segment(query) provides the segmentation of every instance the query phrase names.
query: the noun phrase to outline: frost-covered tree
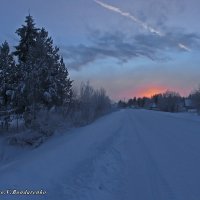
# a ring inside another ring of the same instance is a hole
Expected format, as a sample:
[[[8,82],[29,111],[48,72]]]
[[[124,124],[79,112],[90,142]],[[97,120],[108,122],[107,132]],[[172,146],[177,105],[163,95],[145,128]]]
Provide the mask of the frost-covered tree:
[[[4,116],[3,119],[6,129],[8,129],[8,125],[10,120],[10,114],[15,111],[17,105],[16,102],[17,81],[16,77],[17,71],[17,70],[12,54],[10,53],[10,49],[8,43],[5,41],[0,47],[0,112],[2,112],[5,114],[1,114]]]
[[[42,28],[38,35],[36,39],[35,47],[32,47],[28,56],[27,63],[28,74],[27,75],[27,83],[30,82],[27,87],[27,89],[32,91],[30,94],[30,98],[38,103],[45,105],[48,107],[57,106],[62,106],[67,104],[70,102],[71,94],[71,86],[72,82],[69,78],[67,69],[64,63],[63,58],[60,57],[58,53],[59,49],[53,46],[53,40],[48,36],[48,32],[43,28]]]
[[[101,88],[101,89],[95,91],[96,109],[95,107],[95,118],[101,116],[101,115],[106,113],[111,107],[111,102],[109,98],[106,94],[106,93],[105,89]]]
[[[10,53],[10,49],[8,43],[5,41],[0,47],[0,87],[1,107],[2,108],[5,110],[10,109],[12,108],[12,104],[14,104],[14,99],[17,85],[16,74],[16,68],[14,60],[12,54]]]
[[[111,107],[111,102],[104,89],[96,90],[87,82],[88,83],[82,83],[80,89],[79,95],[74,98],[73,99],[71,108],[71,116],[72,120],[75,124],[76,125],[83,125],[87,124],[91,122],[98,117],[110,111]]]
[[[80,106],[82,115],[82,119],[84,119],[87,123],[94,119],[95,113],[95,99],[94,94],[95,96],[95,90],[89,84],[89,82],[87,82],[87,84],[82,83],[80,90]]]
[[[72,82],[69,78],[69,75],[63,59],[62,56],[59,61],[59,64],[57,69],[58,71],[58,76],[56,78],[58,79],[56,80],[58,91],[58,105],[61,104],[59,105],[69,106],[71,102],[72,95],[72,91],[71,86],[72,88]]]
[[[36,39],[38,35],[39,29],[35,27],[35,24],[32,16],[29,14],[30,15],[26,16],[25,23],[22,27],[17,29],[16,32],[20,39],[19,43],[16,47],[15,45],[16,50],[13,54],[18,57],[17,74],[17,79],[18,83],[17,92],[17,97],[18,111],[23,113],[29,103],[28,101],[29,91],[25,90],[27,89],[27,83],[26,81],[28,76],[26,76],[30,73],[30,69],[27,68],[28,65],[26,64],[31,48],[35,47],[36,43]]]
[[[54,46],[52,38],[48,36],[48,32],[44,28],[40,29],[36,28],[34,21],[32,16],[28,15],[26,18],[25,23],[21,28],[17,29],[16,33],[20,36],[20,40],[15,52],[14,53],[18,58],[18,79],[18,85],[17,89],[19,95],[17,95],[18,99],[18,105],[20,111],[25,112],[24,114],[25,122],[31,123],[36,117],[37,112],[42,109],[50,109],[53,107],[61,107],[68,108],[70,103],[72,94],[71,90],[72,82],[69,77],[67,69],[64,63],[63,59],[59,54],[59,49]]]
[[[13,53],[19,58],[19,62],[26,62],[28,53],[29,53],[31,47],[35,46],[36,38],[38,34],[39,29],[35,27],[35,24],[32,16],[28,15],[27,17],[26,15],[25,25],[22,25],[22,27],[18,29],[17,30],[16,32],[20,38],[20,40],[19,45],[15,47],[16,49],[17,50]]]
[[[36,112],[42,108],[49,109],[53,107],[63,106],[64,108],[68,107],[70,102],[71,96],[71,90],[72,82],[69,78],[68,72],[63,60],[58,54],[59,50],[58,48],[53,46],[53,40],[48,36],[48,32],[43,28],[38,32],[38,34],[35,41],[35,45],[30,47],[29,54],[28,52],[27,58],[24,69],[24,84],[23,95],[26,99],[28,110],[30,112],[33,114],[33,118],[35,118]]]

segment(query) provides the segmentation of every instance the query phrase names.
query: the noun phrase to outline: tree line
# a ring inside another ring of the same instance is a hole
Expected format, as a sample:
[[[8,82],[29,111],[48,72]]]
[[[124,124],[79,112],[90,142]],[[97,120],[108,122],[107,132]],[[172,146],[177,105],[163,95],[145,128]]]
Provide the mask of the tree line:
[[[53,44],[53,40],[45,29],[36,27],[32,16],[28,15],[25,19],[25,23],[15,31],[19,38],[19,44],[14,47],[14,51],[11,51],[8,43],[6,40],[0,47],[0,111],[1,127],[7,129],[12,120],[11,116],[19,116],[23,119],[26,127],[31,128],[37,127],[38,115],[45,110],[49,116],[49,112],[57,110],[67,117],[71,116],[71,121],[75,122],[80,121],[85,121],[81,124],[87,123],[108,110],[110,106],[110,102],[109,98],[106,94],[105,90],[95,90],[88,84],[82,85],[78,96],[73,93],[73,81],[71,80],[63,58],[59,53],[59,48]]]
[[[123,108],[129,107],[138,108],[144,108],[148,109],[157,110],[168,112],[179,112],[191,110],[200,113],[200,88],[197,89],[190,93],[190,95],[186,97],[182,97],[178,92],[171,91],[167,91],[163,93],[155,94],[150,97],[143,97],[135,98],[137,97],[131,98],[127,101],[120,100],[118,103],[118,107]]]

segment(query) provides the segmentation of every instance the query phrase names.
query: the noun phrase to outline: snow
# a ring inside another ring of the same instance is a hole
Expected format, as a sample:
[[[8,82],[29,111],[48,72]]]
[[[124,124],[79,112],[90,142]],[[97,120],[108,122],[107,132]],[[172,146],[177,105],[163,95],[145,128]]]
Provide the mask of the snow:
[[[200,129],[199,116],[191,114],[175,114],[143,110],[125,109],[108,115],[101,118],[90,125],[80,128],[70,130],[63,134],[59,132],[47,142],[38,148],[21,152],[12,159],[8,159],[0,164],[0,190],[12,189],[25,190],[45,190],[47,194],[38,196],[34,195],[29,196],[23,195],[1,195],[0,199],[44,199],[53,200],[57,199],[62,200],[141,200],[195,200],[200,199],[200,192],[199,188],[200,182],[200,158],[199,154],[200,150]]]

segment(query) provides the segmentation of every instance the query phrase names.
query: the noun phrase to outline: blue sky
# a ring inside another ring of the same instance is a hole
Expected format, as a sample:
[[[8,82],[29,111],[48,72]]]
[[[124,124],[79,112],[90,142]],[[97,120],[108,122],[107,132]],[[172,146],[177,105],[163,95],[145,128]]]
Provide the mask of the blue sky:
[[[81,81],[88,81],[96,87],[104,87],[113,99],[128,98],[135,96],[149,95],[153,92],[163,92],[168,89],[178,91],[183,95],[187,95],[200,84],[200,70],[199,66],[200,60],[199,54],[200,46],[200,27],[199,18],[200,0],[168,0],[104,0],[100,1],[88,0],[45,0],[41,1],[37,0],[22,0],[18,1],[4,0],[0,0],[0,22],[1,26],[0,39],[1,44],[6,39],[12,47],[18,42],[18,38],[14,31],[22,25],[29,10],[33,16],[38,27],[45,27],[54,40],[55,44],[60,47],[60,52],[64,57],[72,79],[77,87]]]

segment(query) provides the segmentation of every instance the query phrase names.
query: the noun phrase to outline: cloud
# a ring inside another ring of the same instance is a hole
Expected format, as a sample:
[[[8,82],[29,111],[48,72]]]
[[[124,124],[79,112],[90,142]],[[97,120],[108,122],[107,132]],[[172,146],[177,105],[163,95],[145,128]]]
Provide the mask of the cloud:
[[[106,9],[117,13],[131,20],[139,25],[139,26],[148,31],[151,33],[155,34],[161,37],[167,36],[166,35],[157,29],[154,28],[148,24],[142,21],[134,15],[128,12],[123,11],[119,8],[102,2],[98,0],[94,0],[94,2],[95,2],[104,8],[106,8]],[[191,49],[184,44],[180,43],[177,44],[178,47],[187,51],[191,51]]]
[[[138,44],[148,46],[153,48],[157,50],[167,50],[186,51],[191,51],[190,49],[192,48],[197,49],[195,48],[199,48],[199,43],[200,37],[199,35],[194,33],[190,34],[182,32],[168,32],[168,33],[161,37],[153,35],[143,35],[143,34],[135,36],[135,40],[136,40]]]
[[[169,59],[166,55],[167,52],[173,52],[171,51],[182,52],[188,51],[192,48],[200,49],[199,40],[200,42],[200,36],[196,34],[189,34],[182,32],[171,33],[171,32],[166,33],[165,35],[161,37],[155,34],[139,34],[132,37],[127,37],[124,33],[120,32],[108,33],[101,33],[97,31],[91,33],[91,37],[92,44],[88,45],[81,44],[76,46],[69,46],[61,47],[62,54],[70,68],[78,70],[82,67],[99,59],[114,58],[122,62],[126,62],[134,58],[139,57],[145,57],[152,60],[160,60],[158,61]]]
[[[75,46],[70,46],[61,48],[64,57],[68,63],[69,67],[77,70],[86,65],[100,59],[114,58],[121,62],[126,62],[134,58],[139,57],[144,57],[148,58],[152,60],[157,60],[161,61],[165,60],[170,59],[169,54],[174,51],[179,52],[188,52],[192,51],[191,49],[199,48],[199,35],[192,33],[193,34],[186,33],[182,30],[177,28],[173,30],[163,26],[165,31],[161,32],[158,28],[155,28],[147,23],[145,19],[143,21],[134,14],[127,12],[120,8],[103,2],[99,0],[94,0],[94,2],[101,6],[109,11],[117,13],[122,16],[130,20],[145,30],[146,32],[131,36],[126,36],[123,32],[103,33],[103,34],[98,31],[91,31],[90,36],[90,44],[82,44]],[[163,4],[163,1],[162,4],[159,4],[159,9],[162,5],[164,8],[169,4]],[[173,6],[176,1],[178,0],[173,0]],[[150,0],[156,2],[158,0]],[[154,5],[151,9],[155,9]]]

